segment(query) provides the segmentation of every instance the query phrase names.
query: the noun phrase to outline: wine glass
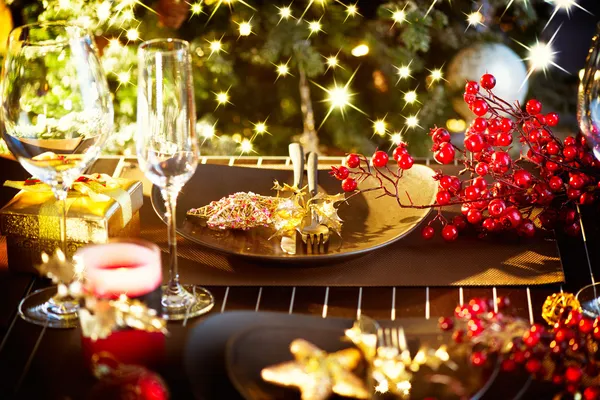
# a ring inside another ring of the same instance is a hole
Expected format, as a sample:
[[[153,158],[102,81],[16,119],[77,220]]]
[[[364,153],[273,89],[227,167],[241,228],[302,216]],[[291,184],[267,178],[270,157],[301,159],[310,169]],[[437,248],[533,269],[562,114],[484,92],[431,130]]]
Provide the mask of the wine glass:
[[[138,74],[137,134],[136,141],[137,155],[140,167],[152,183],[160,188],[166,207],[165,215],[167,219],[170,260],[170,278],[168,284],[163,287],[162,305],[164,318],[168,320],[179,320],[197,316],[210,311],[214,304],[213,296],[206,289],[193,285],[182,285],[179,280],[177,263],[176,208],[177,197],[183,186],[194,173],[198,162],[198,149],[195,128],[195,106],[191,68],[191,59],[188,42],[175,39],[158,39],[142,43],[138,50]]]
[[[1,78],[0,93],[1,98],[0,115],[3,137],[9,149],[22,166],[36,178],[51,186],[59,209],[58,228],[63,255],[69,257],[67,250],[66,200],[69,187],[98,156],[107,137],[113,130],[113,109],[109,89],[92,39],[85,29],[63,22],[45,22],[18,27],[9,34],[8,47]],[[55,328],[76,327],[78,305],[75,299],[69,296],[65,285],[70,282],[60,282],[57,289],[52,287],[35,292],[24,299],[18,307],[20,316],[30,322]]]
[[[580,129],[587,139],[589,145],[592,146],[593,152],[596,159],[600,160],[600,25],[599,23],[596,35],[593,37],[592,42],[586,62],[584,73],[579,86],[578,95],[578,117]]]
[[[586,138],[588,145],[592,147],[593,153],[596,159],[600,161],[600,24],[597,25],[597,34],[593,37],[592,42],[586,62],[584,73],[579,86],[578,95],[578,118],[580,129],[583,134]],[[581,289],[577,294],[577,298],[580,302],[583,313],[592,318],[600,316],[600,283],[596,283],[594,277],[589,256],[587,252],[587,240],[584,234],[583,239],[586,252],[588,266],[592,284]],[[582,225],[583,232],[583,221],[579,221]]]

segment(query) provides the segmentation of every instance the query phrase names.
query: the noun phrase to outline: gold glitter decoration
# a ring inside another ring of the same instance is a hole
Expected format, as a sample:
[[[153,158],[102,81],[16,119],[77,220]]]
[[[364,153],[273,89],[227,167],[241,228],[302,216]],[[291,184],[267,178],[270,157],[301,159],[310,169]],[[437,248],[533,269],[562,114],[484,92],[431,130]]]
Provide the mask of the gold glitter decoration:
[[[107,337],[116,329],[127,327],[148,332],[158,332],[167,333],[165,320],[157,316],[155,310],[147,307],[144,303],[137,300],[129,299],[126,295],[122,295],[116,300],[109,300],[99,299],[90,296],[85,298],[85,306],[80,309],[79,313],[81,325],[82,333],[84,337],[90,337],[92,340],[103,339]]]
[[[351,398],[366,399],[370,397],[363,381],[355,375],[351,371],[357,367],[361,359],[360,351],[354,348],[349,348],[329,354],[304,339],[296,339],[290,345],[290,350],[296,360],[264,368],[261,372],[262,378],[268,382],[283,386],[299,388],[302,400],[324,400],[335,394]]]
[[[343,221],[338,217],[336,203],[344,201],[345,197],[343,193],[332,195],[321,193],[306,201],[307,193],[304,188],[296,188],[286,184],[282,185],[275,181],[272,189],[279,193],[292,193],[291,197],[279,196],[264,196],[251,192],[238,192],[199,208],[191,209],[187,212],[188,216],[201,218],[205,220],[208,227],[212,229],[233,229],[246,230],[258,227],[268,227],[275,230],[274,237],[295,230],[301,231],[305,223],[310,223],[311,218],[307,218],[314,210],[319,218],[319,222],[340,235]]]
[[[580,304],[575,295],[568,293],[561,293],[563,292],[553,294],[546,299],[542,307],[542,317],[549,325],[553,325],[559,322],[561,314],[566,307],[570,307],[576,310],[580,309]]]

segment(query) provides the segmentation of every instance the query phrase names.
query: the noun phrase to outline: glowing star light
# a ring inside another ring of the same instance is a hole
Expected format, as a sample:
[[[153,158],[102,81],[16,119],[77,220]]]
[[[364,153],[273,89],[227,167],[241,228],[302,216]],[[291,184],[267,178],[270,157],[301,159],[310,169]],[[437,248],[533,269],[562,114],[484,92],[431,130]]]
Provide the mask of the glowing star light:
[[[210,51],[209,58],[215,53],[219,53],[222,51],[226,52],[223,49],[223,45],[221,41],[221,39],[217,40],[207,41],[209,43],[209,47]]]
[[[376,134],[380,136],[384,136],[386,134],[387,130],[387,123],[385,122],[385,118],[373,121],[373,128],[374,134]]]
[[[140,39],[138,30],[136,29],[138,28],[132,28],[128,30],[127,29],[126,36],[129,41],[136,41]]]
[[[251,23],[251,18],[250,21],[243,21],[240,23],[238,25],[239,36],[248,36],[253,33]]]
[[[266,124],[266,119],[265,121],[256,123],[254,124],[253,122],[255,135],[262,135],[266,133],[266,134],[270,135],[269,131],[268,133],[268,128]]]
[[[286,6],[282,7],[274,6],[279,10],[279,14],[280,18],[278,24],[283,20],[287,20],[290,18],[294,18],[292,14],[291,5],[290,3],[290,6]]]
[[[194,16],[199,15],[203,13],[203,7],[202,2],[197,2],[190,4],[191,17],[192,16]]]
[[[346,6],[346,11],[345,9],[346,15],[344,22],[346,22],[348,18],[352,17],[352,18],[358,15],[358,16],[362,15],[358,12],[358,8],[356,2],[355,4],[351,4]]]
[[[339,53],[339,50],[338,53],[335,55],[331,55],[328,57],[322,56],[325,58],[327,67],[325,72],[327,72],[331,67],[331,69],[335,69],[337,67],[344,68],[340,67],[338,58],[337,57]]]
[[[321,19],[317,20],[316,20],[309,22],[308,23],[308,27],[310,32],[308,37],[310,38],[313,34],[318,34],[318,33],[323,31],[321,23],[320,24]]]
[[[568,74],[566,70],[554,62],[555,56],[558,52],[553,49],[552,45],[560,29],[560,26],[549,41],[545,43],[537,41],[533,46],[527,46],[520,42],[516,41],[516,42],[528,51],[528,56],[523,60],[528,61],[529,65],[528,72],[520,88],[522,88],[533,73],[537,71],[541,71],[545,74],[550,67],[553,66]]]
[[[441,68],[437,68],[439,69],[429,70],[430,74],[429,76],[430,82],[428,87],[430,87],[436,82],[443,80],[445,80],[443,77],[443,73]]]
[[[399,145],[403,142],[403,138],[401,133],[397,132],[393,134],[392,134],[390,138],[391,142],[395,145]]]
[[[591,15],[593,15],[592,13],[577,3],[577,0],[546,0],[547,3],[554,4],[554,10],[543,29],[544,30],[546,29],[554,17],[560,10],[564,10],[570,18],[570,12],[572,7],[575,7]]]
[[[402,65],[399,67],[393,66],[395,67],[397,71],[396,72],[398,76],[398,80],[396,84],[397,84],[403,79],[412,78],[410,65],[412,64],[412,60],[406,65]]]
[[[412,90],[412,91],[405,92],[404,95],[405,106],[416,102],[418,103],[417,93],[416,90]]]
[[[219,108],[219,106],[229,104],[233,104],[229,101],[230,97],[228,93],[229,89],[226,91],[216,92],[212,92],[214,93],[216,97],[217,105],[215,109]]]
[[[402,23],[407,22],[407,18],[406,20],[407,15],[405,11],[406,6],[402,9],[397,9],[393,11],[391,9],[390,12],[392,13],[392,17],[391,17],[394,22],[393,21],[392,27],[393,27],[397,24],[401,25]]]
[[[418,112],[416,115],[412,115],[408,117],[405,118],[405,125],[407,129],[411,129],[417,127],[421,127],[419,124],[418,116]]]
[[[276,82],[280,77],[284,77],[288,75],[291,75],[290,70],[288,65],[290,61],[289,59],[286,63],[274,64],[276,68],[277,75]]]
[[[248,139],[243,139],[240,144],[239,147],[241,154],[253,152],[254,151],[253,148],[252,142]]]
[[[344,117],[344,111],[346,107],[350,107],[365,115],[365,113],[350,102],[351,98],[356,94],[349,91],[349,87],[355,76],[357,71],[356,69],[344,86],[338,86],[334,79],[334,86],[328,89],[314,82],[313,83],[322,90],[326,92],[327,96],[323,101],[329,103],[330,107],[319,128],[323,125],[334,109],[338,108]]]
[[[469,29],[472,26],[476,27],[480,25],[485,26],[483,23],[484,19],[484,17],[481,11],[482,6],[480,6],[480,8],[476,11],[469,14],[465,14],[467,18],[468,25],[465,31]]]

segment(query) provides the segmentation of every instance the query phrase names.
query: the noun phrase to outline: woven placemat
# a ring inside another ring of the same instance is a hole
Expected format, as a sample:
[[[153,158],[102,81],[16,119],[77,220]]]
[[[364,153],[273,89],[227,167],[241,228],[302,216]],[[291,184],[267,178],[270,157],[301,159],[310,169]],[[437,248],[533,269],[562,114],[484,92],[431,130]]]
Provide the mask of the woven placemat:
[[[206,285],[249,286],[342,286],[357,287],[380,286],[483,286],[536,285],[563,282],[564,276],[555,240],[540,237],[526,240],[496,237],[480,239],[473,235],[462,235],[454,243],[446,243],[439,237],[427,242],[420,237],[420,228],[410,235],[388,246],[363,256],[329,264],[300,266],[287,264],[259,263],[242,258],[225,255],[208,249],[179,237],[180,274],[184,282],[190,282]],[[157,216],[151,206],[150,199],[146,197],[141,213],[142,237],[158,244],[165,252],[168,247],[166,241],[166,226]]]

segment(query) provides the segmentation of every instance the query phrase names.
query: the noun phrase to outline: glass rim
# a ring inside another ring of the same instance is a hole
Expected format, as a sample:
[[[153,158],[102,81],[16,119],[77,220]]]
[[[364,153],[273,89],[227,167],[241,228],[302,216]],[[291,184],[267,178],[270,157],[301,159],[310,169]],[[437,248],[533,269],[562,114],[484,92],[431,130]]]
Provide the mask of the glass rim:
[[[78,29],[82,34],[82,36],[89,36],[89,31],[80,25],[64,20],[58,21],[49,21],[35,22],[14,27],[9,34],[8,40],[11,42],[20,40],[18,36],[25,30],[30,29],[42,29],[48,27],[60,27]],[[50,43],[53,45],[65,43],[69,43],[69,39],[58,40],[46,39],[39,41],[28,39],[29,45],[35,45],[42,46],[47,45]]]
[[[189,52],[190,47],[190,43],[186,40],[175,38],[157,38],[142,42],[138,47],[138,52],[151,52],[172,53],[181,52],[179,51]],[[165,44],[174,44],[179,47],[171,49],[164,49],[156,45],[163,45]]]

